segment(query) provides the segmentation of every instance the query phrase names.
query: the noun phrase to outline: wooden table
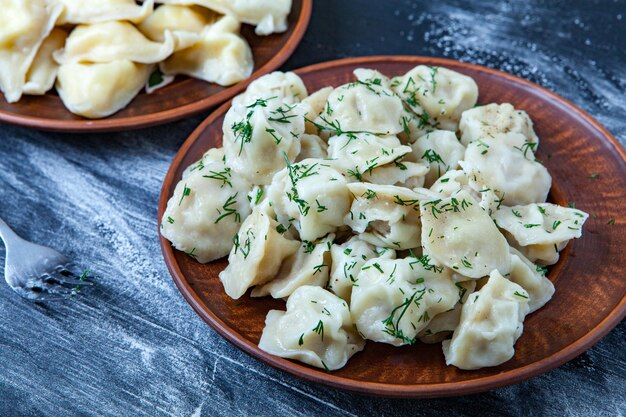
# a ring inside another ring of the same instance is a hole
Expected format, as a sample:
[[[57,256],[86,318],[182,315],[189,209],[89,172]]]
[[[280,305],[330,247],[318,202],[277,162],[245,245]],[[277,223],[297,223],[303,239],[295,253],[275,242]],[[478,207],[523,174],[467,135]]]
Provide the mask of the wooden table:
[[[0,283],[0,416],[31,416],[94,415],[102,416],[333,415],[405,415],[409,416],[492,415],[618,416],[626,414],[626,323],[622,323],[587,353],[546,374],[517,385],[482,394],[458,398],[414,401],[371,398],[306,383],[266,366],[226,342],[198,318],[174,287],[163,263],[157,239],[156,204],[162,180],[176,149],[206,114],[172,124],[140,131],[93,135],[50,134],[0,124],[0,215],[23,237],[55,247],[95,271],[99,278],[95,290],[70,302],[40,306],[21,300],[5,285]],[[536,1],[520,2],[360,0],[343,1],[317,0],[310,29],[300,47],[283,69],[291,69],[325,60],[359,55],[410,54],[448,57],[501,69],[538,83],[573,101],[603,123],[622,143],[626,143],[626,1]],[[0,249],[0,261],[4,261],[4,249]]]

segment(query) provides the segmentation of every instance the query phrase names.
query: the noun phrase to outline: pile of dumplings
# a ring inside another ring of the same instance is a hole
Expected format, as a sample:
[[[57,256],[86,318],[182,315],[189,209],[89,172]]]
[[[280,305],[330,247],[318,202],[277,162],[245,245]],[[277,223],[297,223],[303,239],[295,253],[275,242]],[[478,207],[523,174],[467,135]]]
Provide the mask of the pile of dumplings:
[[[292,0],[157,0],[161,5],[155,8],[154,0],[145,0],[140,5],[134,0],[3,0],[0,16],[0,89],[8,103],[18,102],[23,95],[42,95],[55,87],[65,106],[73,113],[88,118],[103,118],[125,108],[144,86],[150,92],[171,82],[178,73],[224,86],[232,85],[249,77],[254,67],[253,56],[247,41],[240,35],[241,22],[254,25],[256,34],[261,36],[285,31]]]
[[[472,78],[442,67],[418,66],[403,75],[391,78],[371,69],[355,69],[355,81],[309,94],[302,80],[294,73],[274,72],[255,81],[232,102],[223,122],[223,147],[210,149],[201,160],[187,168],[169,201],[161,223],[161,234],[179,249],[203,264],[228,255],[228,266],[218,275],[228,296],[237,300],[251,288],[251,296],[287,299],[286,311],[270,310],[259,346],[264,351],[331,371],[343,367],[351,356],[365,348],[366,340],[398,346],[441,342],[447,364],[466,370],[499,365],[513,357],[515,343],[522,333],[525,316],[549,302],[555,287],[546,276],[547,266],[558,262],[560,252],[571,239],[580,238],[587,213],[545,202],[551,186],[551,175],[535,156],[539,141],[528,114],[507,103],[477,106],[478,87]]]

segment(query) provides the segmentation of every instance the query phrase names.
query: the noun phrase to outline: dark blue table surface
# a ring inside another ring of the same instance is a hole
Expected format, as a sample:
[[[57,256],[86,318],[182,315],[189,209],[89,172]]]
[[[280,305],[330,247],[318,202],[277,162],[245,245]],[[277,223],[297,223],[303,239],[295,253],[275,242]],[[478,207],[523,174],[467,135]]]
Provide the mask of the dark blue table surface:
[[[23,301],[0,281],[0,416],[95,416],[338,415],[387,415],[428,416],[487,415],[624,416],[626,412],[626,326],[623,322],[589,351],[555,370],[516,385],[481,394],[448,399],[424,400],[398,400],[367,397],[304,382],[258,362],[220,337],[195,314],[176,289],[164,265],[157,240],[156,204],[162,181],[176,150],[207,113],[172,124],[138,131],[109,134],[72,135],[41,132],[0,124],[0,215],[25,238],[53,246],[97,272],[99,284],[94,291],[71,302],[41,306]],[[359,0],[343,1],[317,0],[309,31],[284,70],[323,61],[361,55],[404,54],[440,56],[490,66],[524,77],[564,96],[594,116],[624,144],[626,140],[626,1],[461,1]],[[0,249],[0,262],[4,261],[4,249]]]

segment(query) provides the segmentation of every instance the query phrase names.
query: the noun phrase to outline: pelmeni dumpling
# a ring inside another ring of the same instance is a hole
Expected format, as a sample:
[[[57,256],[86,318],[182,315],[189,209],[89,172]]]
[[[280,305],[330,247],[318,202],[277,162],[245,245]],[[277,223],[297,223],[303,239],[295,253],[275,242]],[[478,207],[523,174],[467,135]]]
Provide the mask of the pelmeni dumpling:
[[[376,258],[367,261],[357,276],[357,285],[353,286],[350,307],[357,328],[362,336],[367,339],[399,346],[414,343],[419,332],[428,325],[432,317],[445,311],[452,309],[459,299],[459,291],[452,281],[450,272],[415,258],[409,258],[395,260]]]
[[[478,181],[496,192],[503,200],[505,205],[511,206],[545,202],[551,185],[551,177],[546,168],[534,159],[534,153],[523,152],[522,148],[516,149],[512,144],[525,139],[522,135],[513,133],[493,135],[495,137],[484,137],[469,144],[466,150],[464,160],[459,163],[467,174],[477,177]]]
[[[468,280],[470,281],[456,282],[455,285],[459,291],[459,298],[457,303],[454,308],[434,316],[427,326],[419,332],[418,336],[421,342],[428,343],[437,343],[441,342],[449,336],[459,325],[463,305],[467,300],[470,294],[474,292],[477,282],[476,280]]]
[[[297,252],[284,260],[275,278],[269,282],[261,286],[256,287],[251,294],[254,297],[270,295],[274,298],[285,298],[289,296],[298,288],[307,285],[326,287],[328,282],[331,265],[331,245],[334,238],[334,234],[331,234],[317,242],[302,242]]]
[[[64,7],[59,2],[46,0],[6,0],[2,2],[0,17],[0,89],[3,93],[8,103],[17,102],[22,96],[27,74],[41,45],[51,32]]]
[[[260,36],[283,32],[287,29],[287,18],[291,10],[292,0],[273,0],[269,1],[265,0],[158,0],[159,3],[189,5],[193,4],[205,7],[225,15],[230,15],[242,22],[256,26],[255,33]]]
[[[502,364],[512,358],[514,354],[514,344],[523,332],[523,321],[529,310],[528,303],[528,293],[521,287],[503,277],[499,272],[494,270],[491,274],[487,283],[481,290],[471,294],[463,306],[461,317],[459,325],[455,330],[451,340],[443,342],[443,351],[448,365],[453,365],[460,369],[469,370]]]
[[[62,48],[68,35],[66,31],[59,28],[55,28],[41,45],[26,75],[26,82],[23,88],[23,93],[31,95],[42,95],[53,88],[58,71],[58,64],[54,61],[53,56],[54,51]]]
[[[507,103],[498,104],[493,103],[487,105],[474,107],[463,112],[459,125],[459,129],[461,133],[461,142],[466,146],[471,142],[482,138],[504,133],[520,133],[525,137],[527,142],[535,145],[527,145],[534,149],[538,144],[539,140],[534,131],[532,121],[526,112],[521,110],[516,110],[511,104]]]
[[[529,261],[525,256],[514,248],[510,248],[512,264],[511,274],[506,277],[511,281],[519,285],[528,293],[529,299],[529,314],[544,306],[552,297],[555,291],[554,285],[545,275],[545,270]]]
[[[262,99],[266,100],[269,106],[273,108],[282,107],[284,104],[290,106],[294,104],[299,103],[309,96],[303,81],[298,75],[292,72],[286,72],[276,71],[269,74],[265,75],[250,83],[245,92],[233,98],[233,106],[238,105],[249,106],[255,103],[258,99]],[[305,105],[302,113],[305,114],[310,110],[310,105]]]
[[[354,198],[349,212],[345,217],[344,221],[354,232],[359,233],[361,239],[373,245],[401,250],[415,248],[420,246],[420,221],[419,202],[423,199],[430,199],[433,195],[426,195],[401,187],[396,186],[361,183],[351,183],[347,185]]]
[[[161,234],[170,241],[177,249],[187,253],[200,262],[205,263],[226,256],[233,246],[232,236],[236,234],[245,218],[250,214],[250,204],[247,198],[248,184],[232,172],[231,168],[221,161],[209,161],[203,158],[202,165],[195,164],[194,169],[180,181],[168,203],[161,222]]]
[[[490,215],[498,209],[501,205],[502,199],[498,197],[492,189],[482,184],[478,183],[475,175],[469,175],[461,170],[450,170],[436,180],[434,184],[430,187],[430,191],[438,194],[442,197],[455,197],[460,191],[467,191],[475,200],[479,202],[479,206]]]
[[[440,177],[449,170],[458,168],[458,161],[463,158],[465,151],[465,147],[459,143],[454,132],[442,130],[435,130],[417,139],[411,146],[413,150],[413,157],[418,160],[427,161],[430,165],[429,173],[426,175],[425,186],[429,187]],[[408,158],[406,160],[413,160]]]
[[[234,170],[248,181],[256,185],[265,185],[271,183],[273,175],[289,162],[294,161],[301,149],[299,140],[304,131],[304,120],[302,116],[302,107],[297,104],[291,105],[284,104],[279,106],[273,103],[279,100],[275,97],[264,99],[257,99],[253,103],[246,105],[234,103],[225,116],[223,126],[223,143],[227,160],[231,163]]]
[[[86,63],[107,63],[118,60],[129,60],[137,63],[150,64],[162,61],[171,55],[176,47],[176,42],[170,31],[166,32],[163,43],[153,42],[148,39],[134,26],[127,22],[113,21],[86,25],[80,25],[75,28],[67,39],[64,49],[57,51],[54,56],[59,64]]]
[[[357,81],[340,86],[330,93],[325,110],[319,116],[315,121],[317,129],[332,134],[337,134],[341,132],[365,132],[384,135],[394,135],[400,133],[403,129],[401,122],[404,109],[401,100],[390,90],[372,82]]]
[[[296,158],[295,162],[300,162],[306,159],[326,159],[328,156],[328,144],[319,137],[320,136],[305,133],[301,136],[300,140],[301,148],[300,152]]]
[[[288,239],[285,235],[277,231],[278,223],[269,216],[261,209],[256,207],[243,223],[234,238],[233,245],[228,258],[228,267],[218,274],[227,295],[234,299],[240,298],[250,287],[263,284],[273,279],[279,270],[284,260],[296,252],[300,246],[300,242]]]
[[[418,115],[425,112],[430,124],[441,129],[456,131],[462,113],[476,104],[478,96],[478,87],[472,78],[442,67],[434,67],[421,65],[414,68],[401,77],[394,78],[392,82],[394,90]]]
[[[386,76],[380,72],[376,70],[367,68],[358,68],[353,71],[354,75],[357,79],[359,81],[370,84],[378,85],[390,90],[391,90],[391,80]]]
[[[306,121],[305,128],[307,133],[319,135],[322,132],[319,132],[317,127],[313,123],[326,108],[327,104],[327,100],[333,89],[333,87],[325,87],[313,93],[302,100],[302,104],[307,107],[304,116]]]
[[[144,0],[142,5],[138,5],[134,0],[100,0],[96,1],[82,0],[60,0],[64,7],[64,11],[61,15],[57,24],[61,25],[68,24],[86,24],[97,23],[107,21],[130,21],[136,23],[140,22],[152,13],[154,8],[154,0]]]
[[[334,159],[333,165],[341,169],[343,173],[353,177],[354,180],[359,180],[364,173],[368,172],[372,172],[375,168],[389,164],[405,155],[411,151],[411,147],[401,144],[397,137],[393,136],[378,136],[368,133],[347,133],[331,137],[328,142],[328,157]]]
[[[189,47],[197,43],[201,38],[200,34],[211,24],[218,20],[219,16],[215,13],[207,9],[197,6],[166,5],[162,5],[155,10],[155,12],[137,26],[142,33],[151,40],[157,42],[165,42],[165,32],[170,31],[177,40],[176,51]]]
[[[286,227],[292,224],[298,232],[301,240],[313,241],[335,231],[344,224],[343,220],[350,207],[350,192],[343,176],[329,164],[328,160],[307,159],[297,163],[290,164],[275,175],[268,189],[268,197],[280,223]]]
[[[100,63],[94,64],[84,63],[76,63],[66,64],[59,67],[56,84],[56,89],[65,106],[73,113],[88,118],[100,118],[108,116],[124,108],[137,94],[144,87],[152,69],[152,65],[140,64],[127,60],[118,60],[107,63]]]
[[[589,215],[581,210],[563,207],[549,203],[523,205],[521,206],[505,207],[494,213],[494,219],[499,227],[507,232],[512,244],[533,261],[539,261],[544,264],[552,264],[558,262],[558,253],[571,239],[578,238],[582,235],[582,227]]]
[[[259,348],[264,351],[277,356],[301,361],[310,365],[330,371],[342,368],[353,355],[364,348],[365,342],[358,334],[354,327],[348,306],[346,302],[323,288],[315,286],[304,286],[297,289],[287,300],[286,311],[270,310],[267,315],[263,332],[259,344]]]
[[[363,266],[367,260],[375,258],[394,259],[396,255],[395,250],[383,248],[378,248],[360,239],[359,236],[354,236],[342,244],[333,244],[330,251],[332,259],[331,265],[330,280],[328,284],[329,290],[346,301],[350,300],[353,285],[358,285],[357,276]]]
[[[511,263],[508,243],[493,222],[486,211],[482,209],[467,191],[461,191],[454,197],[424,201],[420,202],[422,229],[422,244],[424,248],[435,260],[469,278],[477,279],[488,275],[494,268],[505,274],[510,273]]]
[[[224,86],[232,85],[249,77],[252,73],[254,65],[252,52],[246,40],[240,36],[240,22],[231,16],[223,16],[214,23],[209,25],[201,32],[199,41],[189,47],[177,51],[170,57],[160,64],[160,68],[163,73],[169,75],[182,74]]]
[[[431,125],[431,121],[427,113],[423,112],[418,115],[411,111],[404,109],[401,118],[402,131],[397,135],[402,144],[412,144],[419,138],[436,129]]]

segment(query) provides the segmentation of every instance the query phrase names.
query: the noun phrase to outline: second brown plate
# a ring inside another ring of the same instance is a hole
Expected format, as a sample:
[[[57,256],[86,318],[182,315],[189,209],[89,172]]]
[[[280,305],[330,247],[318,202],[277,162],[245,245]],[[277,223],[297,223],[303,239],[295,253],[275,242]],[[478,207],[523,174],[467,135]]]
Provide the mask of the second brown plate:
[[[254,73],[246,80],[229,87],[223,87],[216,84],[186,77],[178,77],[173,83],[150,94],[142,92],[124,109],[104,119],[90,120],[73,114],[65,108],[60,98],[53,91],[41,96],[24,96],[19,102],[8,104],[0,92],[0,121],[51,131],[78,132],[119,131],[156,125],[170,122],[219,105],[244,90],[251,81],[258,77],[274,70],[284,63],[292,54],[301,40],[308,26],[311,14],[312,0],[293,0],[292,9],[288,19],[288,28],[287,32],[265,36],[256,36],[251,25],[242,25],[242,35],[249,43],[254,57],[255,67]]]
[[[524,323],[524,333],[515,345],[515,357],[501,366],[473,371],[462,371],[445,364],[440,344],[432,345],[420,344],[398,348],[369,341],[364,351],[355,355],[343,369],[331,373],[267,354],[257,347],[266,314],[271,309],[285,309],[285,302],[268,298],[252,299],[247,295],[236,301],[226,296],[217,275],[226,265],[226,259],[203,265],[181,252],[174,250],[166,239],[160,238],[165,261],[178,288],[197,313],[219,333],[240,348],[268,364],[308,380],[350,390],[379,395],[402,397],[429,397],[468,394],[511,384],[545,372],[581,354],[611,330],[626,315],[626,263],[622,254],[626,241],[626,153],[610,133],[580,109],[549,91],[519,78],[484,67],[442,59],[419,57],[372,57],[337,61],[307,67],[297,71],[311,92],[328,85],[336,86],[353,80],[352,70],[359,67],[375,68],[387,75],[402,74],[419,64],[443,66],[473,77],[479,86],[479,103],[508,102],[528,112],[535,124],[535,129],[541,140],[537,156],[547,167],[553,178],[552,199],[559,204],[571,203],[591,214],[581,239],[570,242],[558,263],[550,269],[549,276],[556,288],[555,296],[545,307],[527,317]],[[176,156],[164,182],[159,203],[159,222],[169,198],[185,167],[198,160],[207,149],[221,145],[223,117],[230,106],[227,102],[202,123],[184,144]]]

